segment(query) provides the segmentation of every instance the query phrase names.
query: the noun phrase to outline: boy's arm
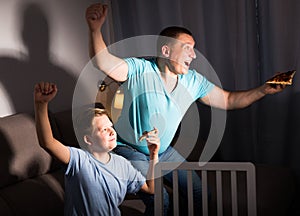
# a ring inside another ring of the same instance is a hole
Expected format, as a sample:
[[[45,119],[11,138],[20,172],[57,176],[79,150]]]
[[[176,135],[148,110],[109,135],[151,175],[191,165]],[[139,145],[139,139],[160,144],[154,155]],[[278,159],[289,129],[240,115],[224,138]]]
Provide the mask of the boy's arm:
[[[96,66],[106,74],[116,81],[122,82],[127,80],[128,70],[128,66],[126,62],[122,59],[112,54],[108,51],[105,43],[103,37],[101,30],[104,23],[107,15],[108,9],[107,5],[104,5],[100,3],[96,3],[98,4],[93,4],[87,8],[86,13],[86,19],[89,29],[89,51],[90,57]]]
[[[148,137],[146,139],[148,144],[148,148],[150,153],[150,158],[149,167],[147,175],[146,183],[142,186],[140,190],[147,193],[154,194],[155,190],[154,185],[154,168],[155,166],[158,162],[158,154],[160,146],[160,140],[158,136],[158,131],[156,128],[153,132],[149,132],[148,135]]]
[[[68,164],[70,159],[70,151],[67,146],[64,145],[53,137],[52,131],[49,120],[48,115],[48,104],[55,96],[57,92],[57,87],[53,84],[45,82],[46,83],[42,82],[35,85],[34,92],[34,99],[35,117],[36,129],[39,142],[40,146],[64,164]]]

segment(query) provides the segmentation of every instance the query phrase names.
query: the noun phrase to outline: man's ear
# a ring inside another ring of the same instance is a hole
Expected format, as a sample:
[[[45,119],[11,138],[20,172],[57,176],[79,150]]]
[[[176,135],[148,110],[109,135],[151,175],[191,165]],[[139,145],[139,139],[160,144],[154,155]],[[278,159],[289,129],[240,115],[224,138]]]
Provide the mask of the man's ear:
[[[169,57],[170,53],[170,49],[169,46],[165,45],[163,46],[162,46],[161,50],[163,57]]]
[[[91,137],[88,135],[84,135],[83,140],[84,138],[84,142],[88,145],[92,145]]]

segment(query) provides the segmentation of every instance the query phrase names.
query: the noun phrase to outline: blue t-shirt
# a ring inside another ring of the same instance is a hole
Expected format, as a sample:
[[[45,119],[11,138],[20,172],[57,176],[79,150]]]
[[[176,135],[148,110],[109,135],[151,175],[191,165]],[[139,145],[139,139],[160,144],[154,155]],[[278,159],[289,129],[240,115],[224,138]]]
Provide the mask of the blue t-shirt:
[[[75,216],[78,215],[86,215],[97,216],[101,215],[105,216],[110,215],[121,215],[118,207],[124,199],[126,193],[134,193],[140,190],[141,186],[145,183],[145,177],[131,165],[129,161],[118,155],[111,153],[110,161],[106,164],[104,164],[95,159],[92,154],[80,149],[69,147],[71,155],[70,156],[70,162],[66,168],[65,177],[65,215]]]
[[[203,97],[215,86],[195,70],[189,70],[188,74],[182,75],[178,75],[178,82],[176,87],[170,94],[165,88],[163,81],[160,76],[160,72],[154,60],[148,60],[141,58],[127,58],[126,61],[128,65],[128,79],[122,86],[124,93],[124,102],[121,114],[115,126],[119,136],[118,145],[122,145],[127,144],[146,154],[149,154],[146,141],[139,142],[138,138],[142,135],[143,131],[148,131],[155,127],[159,129],[159,133],[161,145],[159,154],[163,152],[168,148],[185,113],[192,103],[198,99]]]

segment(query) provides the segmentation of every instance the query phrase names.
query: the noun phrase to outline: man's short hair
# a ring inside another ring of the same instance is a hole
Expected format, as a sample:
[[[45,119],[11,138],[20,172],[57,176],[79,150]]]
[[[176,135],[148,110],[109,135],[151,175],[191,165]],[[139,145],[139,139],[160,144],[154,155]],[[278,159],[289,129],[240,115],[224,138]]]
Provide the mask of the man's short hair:
[[[170,37],[173,38],[177,38],[179,34],[187,34],[191,36],[192,36],[191,30],[190,32],[187,28],[186,28],[179,26],[169,26],[171,27],[167,27],[161,31],[159,35],[162,36]]]

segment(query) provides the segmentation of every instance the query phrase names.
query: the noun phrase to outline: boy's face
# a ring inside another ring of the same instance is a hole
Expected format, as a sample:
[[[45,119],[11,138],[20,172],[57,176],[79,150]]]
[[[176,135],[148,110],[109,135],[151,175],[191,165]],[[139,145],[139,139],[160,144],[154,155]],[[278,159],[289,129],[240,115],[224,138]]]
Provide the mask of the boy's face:
[[[98,152],[108,152],[110,151],[116,147],[116,132],[113,128],[113,124],[112,123],[106,115],[100,115],[102,116],[97,116],[94,118],[92,123],[93,129],[90,136],[90,141],[92,142],[92,146],[91,147],[93,151]]]
[[[177,38],[176,42],[174,44],[170,45],[169,60],[170,58],[169,67],[170,69],[173,73],[178,74],[187,74],[192,60],[196,58],[196,55],[194,49],[195,42],[192,36],[191,36],[187,34],[180,34]]]

